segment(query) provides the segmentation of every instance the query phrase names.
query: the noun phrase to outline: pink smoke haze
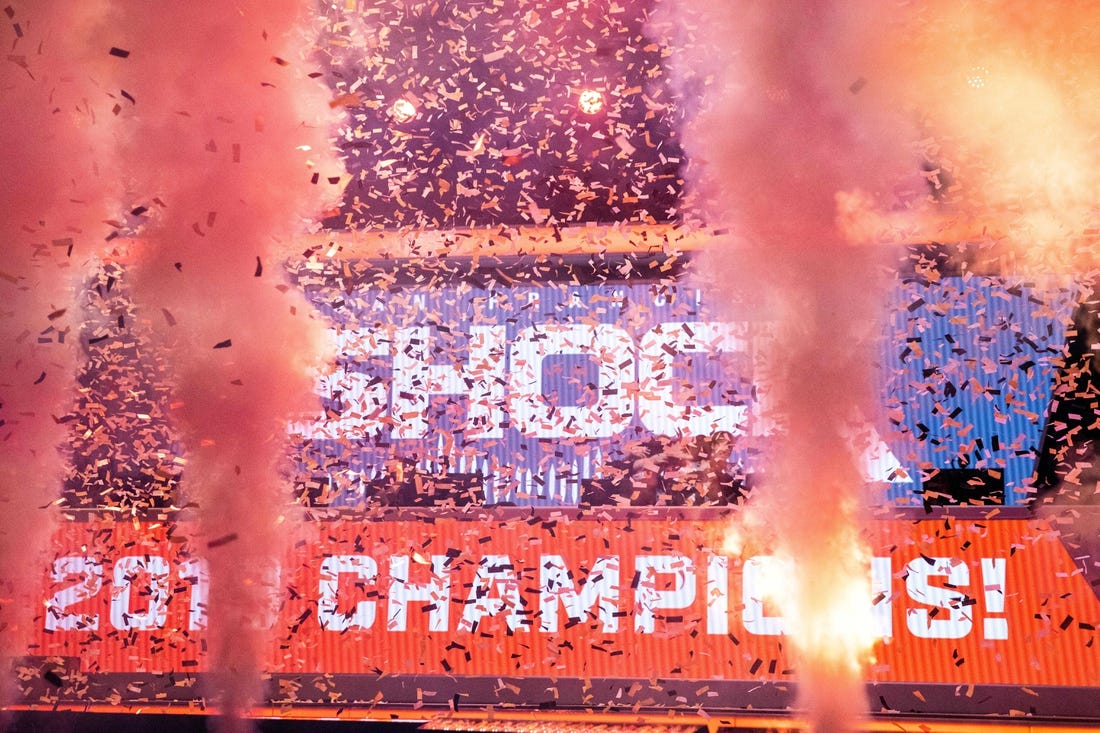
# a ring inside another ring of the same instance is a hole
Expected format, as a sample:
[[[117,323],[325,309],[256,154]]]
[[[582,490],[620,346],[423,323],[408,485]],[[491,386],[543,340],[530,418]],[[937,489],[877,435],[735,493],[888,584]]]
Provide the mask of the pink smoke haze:
[[[690,160],[691,215],[727,232],[709,253],[703,268],[727,299],[727,318],[769,323],[773,337],[756,344],[764,425],[770,426],[763,442],[765,469],[746,510],[745,524],[791,565],[792,585],[776,592],[796,654],[800,701],[816,731],[854,730],[866,710],[862,671],[871,641],[845,638],[845,628],[863,624],[847,607],[870,606],[868,554],[861,539],[861,511],[868,501],[846,426],[879,418],[874,363],[882,330],[887,252],[850,242],[847,223],[838,220],[838,198],[856,198],[877,211],[904,208],[920,193],[921,179],[901,117],[888,112],[875,85],[872,34],[890,25],[881,3],[699,2],[666,7],[674,38],[673,68],[685,95],[696,91],[699,105],[682,137]]]
[[[323,82],[312,78],[310,6],[297,0],[260,0],[240,3],[38,3],[11,16],[11,56],[3,71],[4,108],[5,261],[0,279],[4,301],[0,387],[3,391],[3,524],[0,528],[0,570],[21,591],[38,588],[43,571],[27,548],[42,545],[50,530],[38,508],[58,498],[63,470],[56,448],[67,436],[55,418],[71,408],[74,392],[78,288],[91,267],[90,258],[120,259],[107,234],[129,214],[140,235],[122,255],[138,314],[155,326],[173,391],[172,420],[187,453],[182,492],[203,526],[204,537],[187,538],[210,563],[208,638],[216,688],[211,690],[231,729],[260,692],[265,627],[288,531],[282,514],[291,503],[283,476],[287,417],[314,406],[312,370],[325,356],[323,333],[300,293],[285,284],[284,262],[296,238],[338,193],[341,171],[329,138],[334,119]]]
[[[662,21],[674,40],[673,66],[686,99],[700,101],[683,136],[690,163],[691,215],[729,231],[703,267],[731,297],[730,318],[771,321],[776,337],[759,345],[764,421],[775,432],[766,439],[767,473],[749,505],[746,520],[792,562],[794,581],[783,604],[799,659],[800,700],[816,730],[853,730],[866,707],[860,669],[870,646],[818,643],[856,622],[831,608],[846,587],[867,582],[859,514],[862,481],[840,426],[852,420],[879,421],[873,364],[882,323],[882,271],[887,249],[855,245],[887,241],[1002,241],[1017,245],[1021,261],[1040,268],[1081,273],[1096,265],[1100,110],[1100,40],[1095,31],[1100,2],[1065,3],[1046,10],[1026,2],[837,3],[667,3]]]
[[[56,517],[53,510],[65,475],[65,461],[60,452],[67,438],[67,425],[61,420],[73,409],[80,322],[79,292],[91,254],[96,251],[111,227],[105,223],[109,193],[119,187],[110,163],[101,157],[97,142],[107,132],[95,103],[105,95],[84,70],[90,56],[106,50],[87,48],[66,30],[80,27],[101,5],[96,3],[39,2],[30,7],[8,7],[4,25],[6,59],[0,67],[0,139],[4,140],[0,178],[4,209],[0,225],[3,253],[0,263],[0,579],[0,659],[25,654],[31,625],[42,622],[42,607],[37,597],[48,561],[45,555]],[[0,702],[11,701],[10,675],[2,675]]]
[[[230,730],[241,725],[236,716],[260,699],[263,652],[272,635],[266,628],[273,597],[279,595],[278,563],[292,534],[283,515],[292,503],[285,475],[286,419],[314,405],[312,371],[325,352],[323,332],[299,291],[285,286],[284,262],[296,236],[306,231],[306,217],[317,216],[339,192],[340,167],[328,136],[334,121],[324,86],[307,75],[317,70],[307,57],[308,5],[297,0],[261,0],[243,3],[120,4],[110,23],[112,43],[130,52],[117,80],[137,100],[128,110],[126,135],[119,139],[118,156],[137,204],[149,207],[149,218],[132,252],[131,281],[136,306],[157,325],[173,386],[172,416],[187,451],[181,491],[200,519],[205,536],[195,549],[210,562],[209,665],[215,672],[215,697]]]

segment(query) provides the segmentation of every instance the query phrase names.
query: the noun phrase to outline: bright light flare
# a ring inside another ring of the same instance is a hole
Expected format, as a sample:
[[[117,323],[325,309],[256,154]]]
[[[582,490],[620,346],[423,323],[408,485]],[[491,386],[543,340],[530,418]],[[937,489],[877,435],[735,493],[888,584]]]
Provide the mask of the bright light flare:
[[[587,89],[580,92],[578,103],[578,108],[583,114],[592,115],[599,113],[604,107],[604,97],[601,91],[593,89]]]
[[[850,555],[842,560],[833,572],[822,573],[820,569],[788,557],[775,556],[770,558],[769,571],[762,579],[762,601],[773,604],[783,618],[784,633],[806,661],[812,664],[826,662],[832,667],[845,669],[852,675],[859,675],[878,638],[878,627],[874,620],[870,558],[860,547],[852,547]],[[814,577],[806,577],[808,571],[814,573]]]
[[[868,569],[867,577],[856,573],[834,585],[831,594],[816,599],[812,617],[789,631],[805,655],[818,659],[830,660],[836,665],[845,667],[853,675],[860,675],[864,664],[869,658],[877,638],[877,627],[873,620],[871,584]]]
[[[741,531],[736,527],[728,527],[723,537],[721,551],[727,555],[736,557],[742,554],[744,547],[744,541]]]
[[[399,124],[407,122],[413,119],[416,115],[418,110],[415,104],[406,98],[399,98],[393,102],[389,109],[389,113],[392,119]]]

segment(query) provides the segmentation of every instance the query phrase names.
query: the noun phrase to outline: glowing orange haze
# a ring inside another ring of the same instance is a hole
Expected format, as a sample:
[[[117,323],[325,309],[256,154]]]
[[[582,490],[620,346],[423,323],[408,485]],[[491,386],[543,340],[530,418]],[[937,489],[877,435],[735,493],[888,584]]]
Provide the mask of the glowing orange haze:
[[[1100,2],[1066,2],[1048,5],[1014,1],[958,3],[942,1],[919,4],[890,42],[897,44],[893,60],[884,70],[897,104],[909,114],[917,128],[918,149],[940,167],[944,203],[930,216],[923,211],[919,233],[937,241],[1002,239],[1014,245],[1023,261],[1047,270],[1080,272],[1097,264],[1097,192],[1100,186],[1100,43]]]

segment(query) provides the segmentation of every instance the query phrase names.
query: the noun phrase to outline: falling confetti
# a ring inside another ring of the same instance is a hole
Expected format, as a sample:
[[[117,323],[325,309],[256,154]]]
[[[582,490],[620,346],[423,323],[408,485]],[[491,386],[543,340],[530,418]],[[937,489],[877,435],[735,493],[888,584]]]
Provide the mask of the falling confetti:
[[[1091,213],[1089,161],[1091,48],[1079,30],[1060,61],[1053,18],[1031,33],[979,5],[888,16],[878,5],[803,4],[789,14],[762,3],[658,17],[650,1],[486,4],[363,2],[326,5],[315,19],[293,2],[162,10],[124,2],[6,8],[11,44],[3,84],[8,140],[3,178],[15,201],[4,231],[12,253],[0,268],[2,470],[0,570],[26,598],[0,606],[5,654],[23,655],[33,634],[36,654],[16,663],[23,701],[153,705],[198,699],[238,715],[268,692],[281,704],[476,714],[487,704],[533,710],[572,705],[626,711],[788,708],[798,699],[821,728],[850,726],[873,677],[883,711],[940,710],[924,679],[948,683],[967,706],[982,666],[1011,643],[1034,657],[992,670],[1013,710],[1052,711],[1046,686],[1095,679],[1096,531],[1077,509],[1095,498]],[[1031,278],[1017,245],[1031,237],[1078,277]],[[1007,122],[987,117],[1012,84],[1049,103]],[[1058,141],[1054,156],[1014,158],[1005,141],[1034,141],[1033,128]],[[26,549],[44,544],[60,511],[51,556],[28,566]],[[99,675],[132,672],[154,673],[111,688]],[[1072,6],[1067,27],[1086,29],[1090,5]],[[888,252],[866,246],[881,239],[909,245]],[[1049,589],[1017,581],[1050,573]],[[44,573],[47,605],[30,595]],[[890,516],[862,525],[865,506]],[[719,278],[706,289],[688,271]]]

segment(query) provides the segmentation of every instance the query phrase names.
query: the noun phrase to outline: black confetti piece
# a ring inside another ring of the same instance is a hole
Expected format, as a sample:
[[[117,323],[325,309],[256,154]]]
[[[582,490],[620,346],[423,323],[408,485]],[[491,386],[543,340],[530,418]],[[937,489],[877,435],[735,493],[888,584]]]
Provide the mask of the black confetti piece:
[[[212,540],[207,543],[207,548],[212,549],[217,548],[236,541],[239,539],[238,534],[233,532]]]

